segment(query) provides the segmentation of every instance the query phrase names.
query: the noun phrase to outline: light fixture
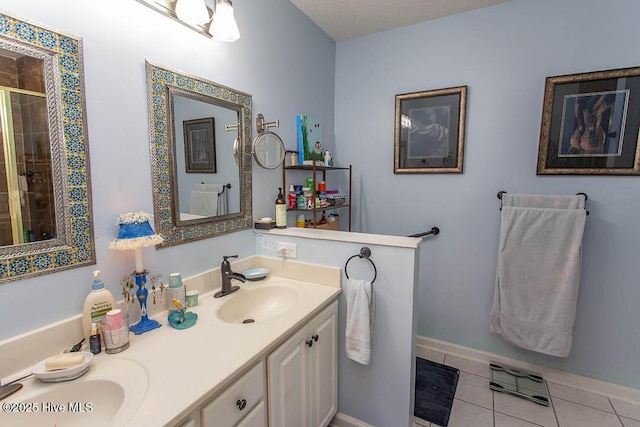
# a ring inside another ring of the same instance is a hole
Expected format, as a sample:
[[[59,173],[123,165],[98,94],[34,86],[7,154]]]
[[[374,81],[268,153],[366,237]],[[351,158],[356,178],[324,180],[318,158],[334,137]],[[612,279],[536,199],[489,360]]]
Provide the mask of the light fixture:
[[[209,13],[204,0],[176,0],[175,10],[176,16],[181,20],[193,25],[202,25],[208,23],[210,19]]]
[[[162,237],[154,232],[149,222],[151,219],[151,215],[143,212],[137,213],[129,213],[121,215],[118,220],[119,230],[117,238],[110,243],[109,248],[116,250],[135,250],[135,269],[132,274],[138,287],[136,295],[140,305],[141,313],[141,321],[129,328],[137,335],[163,326],[158,322],[147,317],[147,303],[148,291],[145,287],[147,270],[143,268],[142,259],[141,248],[158,244],[164,241]]]
[[[217,40],[229,42],[234,42],[240,38],[240,34],[234,15],[233,5],[231,0],[216,0],[216,8],[210,28],[210,34]]]

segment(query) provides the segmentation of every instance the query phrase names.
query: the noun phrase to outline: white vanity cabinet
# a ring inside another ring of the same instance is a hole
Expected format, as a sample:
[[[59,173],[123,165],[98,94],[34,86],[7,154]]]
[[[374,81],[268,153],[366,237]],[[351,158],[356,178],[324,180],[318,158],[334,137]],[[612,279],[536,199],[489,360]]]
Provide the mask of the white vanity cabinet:
[[[338,306],[336,300],[267,357],[268,379],[269,427],[326,427],[337,411],[337,320]]]
[[[259,362],[248,372],[230,386],[219,396],[209,403],[204,405],[201,410],[201,427],[230,427],[234,426],[251,427],[267,427],[266,409],[264,400],[265,392],[265,379],[264,362]]]

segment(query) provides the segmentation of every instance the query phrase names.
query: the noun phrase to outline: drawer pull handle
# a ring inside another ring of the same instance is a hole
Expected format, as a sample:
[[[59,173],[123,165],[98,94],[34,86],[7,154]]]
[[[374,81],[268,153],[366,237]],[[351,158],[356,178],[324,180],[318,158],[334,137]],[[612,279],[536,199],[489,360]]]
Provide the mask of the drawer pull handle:
[[[313,340],[307,340],[306,343],[308,347],[312,347],[313,343]]]
[[[317,334],[313,336],[312,337],[315,342],[317,342],[319,338],[319,336]]]
[[[240,410],[244,410],[246,406],[247,402],[246,399],[240,399],[242,400],[237,400],[236,404]]]

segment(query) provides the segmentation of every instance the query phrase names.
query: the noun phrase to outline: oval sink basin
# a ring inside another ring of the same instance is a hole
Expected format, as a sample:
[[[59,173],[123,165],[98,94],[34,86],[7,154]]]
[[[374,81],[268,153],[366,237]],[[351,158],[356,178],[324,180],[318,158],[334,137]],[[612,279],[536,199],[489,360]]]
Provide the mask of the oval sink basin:
[[[277,286],[273,285],[247,290],[242,289],[235,295],[232,294],[227,302],[223,303],[217,312],[218,318],[228,323],[250,323],[257,322],[272,318],[284,313],[292,307],[298,299],[300,295],[295,289],[284,286]]]
[[[35,426],[107,426],[124,425],[133,415],[141,403],[147,390],[147,374],[143,367],[134,361],[123,359],[94,359],[89,367],[89,371],[83,376],[73,381],[54,383],[42,383],[34,378],[24,382],[24,388],[4,401],[23,404],[25,408],[38,409],[27,413],[5,413],[0,416],[1,424],[6,425]]]

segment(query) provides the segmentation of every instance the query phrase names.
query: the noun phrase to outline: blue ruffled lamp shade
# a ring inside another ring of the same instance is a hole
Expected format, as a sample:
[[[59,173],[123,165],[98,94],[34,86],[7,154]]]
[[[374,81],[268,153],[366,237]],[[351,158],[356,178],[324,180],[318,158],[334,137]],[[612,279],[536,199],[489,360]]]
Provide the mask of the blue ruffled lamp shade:
[[[136,294],[140,304],[142,320],[129,328],[136,334],[140,334],[161,326],[158,321],[148,319],[146,307],[146,303],[148,292],[145,287],[147,271],[143,267],[142,261],[141,248],[158,244],[164,241],[162,237],[154,232],[149,222],[152,215],[142,212],[136,213],[129,213],[121,215],[118,219],[119,230],[117,238],[110,243],[109,248],[116,250],[135,250],[136,267],[133,274],[138,288]]]
[[[164,240],[161,236],[155,233],[150,224],[151,215],[143,212],[129,213],[121,215],[118,219],[119,230],[117,238],[110,243],[109,248],[116,250],[136,250],[136,272],[143,272],[142,262],[140,248],[155,245],[163,242]]]
[[[162,243],[164,239],[159,235],[155,233],[150,224],[151,215],[143,212],[129,213],[121,215],[118,219],[119,230],[117,238],[111,242],[109,248],[117,250],[130,250],[139,247],[145,247]]]

